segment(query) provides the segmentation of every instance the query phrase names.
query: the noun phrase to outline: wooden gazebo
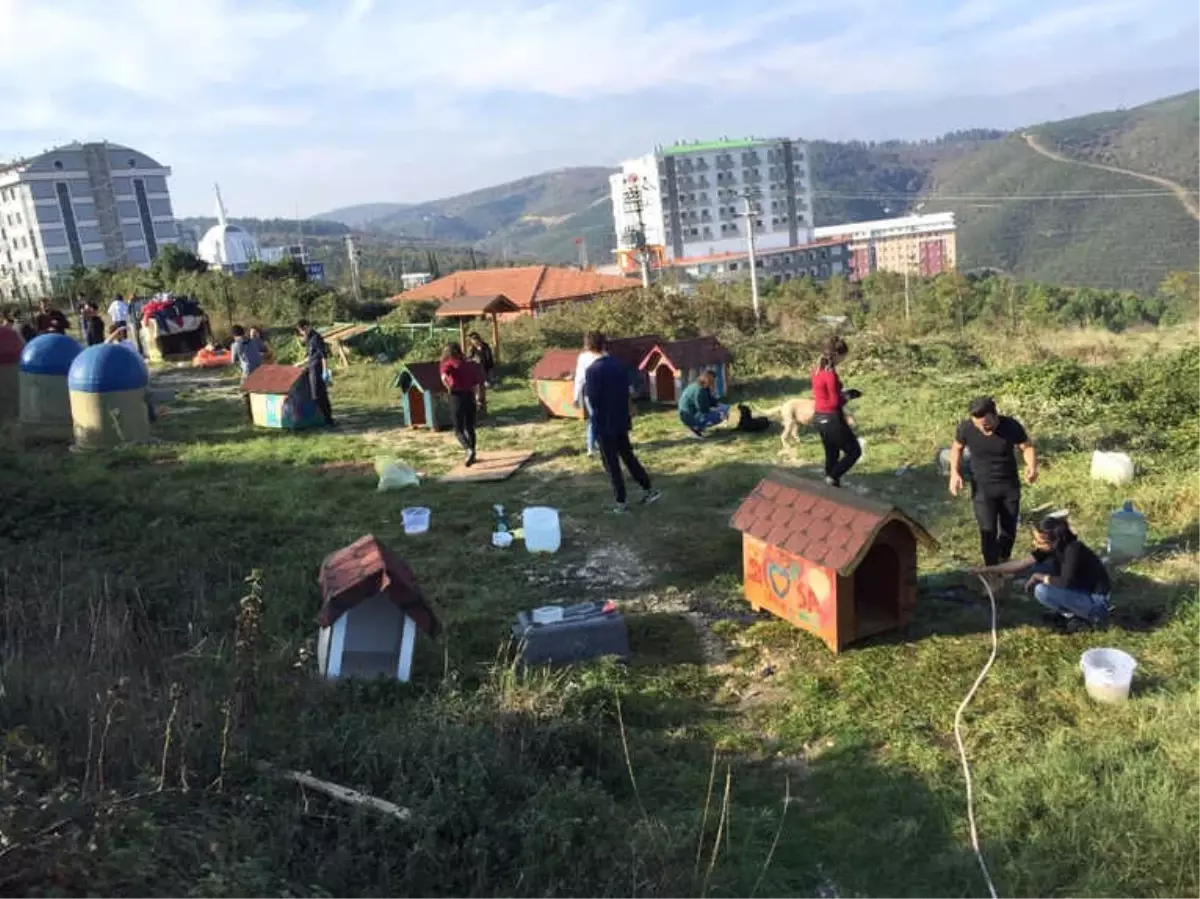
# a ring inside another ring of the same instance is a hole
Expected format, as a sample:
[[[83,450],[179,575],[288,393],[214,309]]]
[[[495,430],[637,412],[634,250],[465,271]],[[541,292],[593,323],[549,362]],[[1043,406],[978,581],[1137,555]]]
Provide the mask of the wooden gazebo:
[[[436,317],[457,319],[460,333],[460,345],[467,350],[466,327],[466,320],[483,317],[490,317],[492,324],[492,349],[496,364],[500,362],[500,346],[498,322],[498,314],[519,313],[521,308],[503,294],[487,296],[458,296],[444,302],[437,310]]]

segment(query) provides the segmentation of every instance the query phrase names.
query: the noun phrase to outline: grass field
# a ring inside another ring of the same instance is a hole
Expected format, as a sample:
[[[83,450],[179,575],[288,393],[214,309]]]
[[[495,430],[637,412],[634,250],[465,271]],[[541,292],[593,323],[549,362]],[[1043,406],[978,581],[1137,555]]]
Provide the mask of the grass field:
[[[156,384],[171,393],[151,446],[91,455],[21,449],[12,430],[3,433],[0,507],[0,894],[343,895],[976,895],[986,893],[967,835],[962,776],[951,730],[954,710],[988,656],[988,608],[960,571],[975,560],[977,539],[967,500],[953,500],[930,463],[973,394],[988,389],[1023,420],[1043,449],[1044,473],[1024,504],[1066,507],[1088,543],[1103,547],[1107,515],[1128,496],[1150,517],[1153,551],[1117,575],[1115,623],[1105,635],[1048,631],[1032,601],[1012,592],[1002,598],[999,660],[966,714],[982,846],[1001,895],[1194,895],[1198,892],[1197,488],[1195,443],[1144,442],[1135,484],[1121,491],[1088,480],[1089,453],[1101,435],[1070,401],[1020,390],[1014,349],[974,365],[894,368],[850,358],[843,379],[865,392],[855,408],[867,453],[846,486],[898,503],[937,536],[941,549],[921,558],[921,592],[913,626],[833,657],[816,639],[748,609],[740,597],[740,540],[727,518],[767,469],[778,464],[814,472],[819,442],[807,434],[795,453],[780,454],[778,432],[687,440],[670,410],[644,410],[633,436],[664,500],[625,517],[610,516],[606,476],[582,455],[582,423],[541,420],[530,388],[513,378],[494,394],[480,446],[536,449],[535,462],[506,482],[477,486],[439,485],[435,477],[459,460],[451,436],[400,431],[389,367],[359,365],[338,376],[333,395],[343,431],[292,435],[248,428],[229,380],[215,387],[173,372]],[[444,637],[419,643],[413,683],[324,685],[312,678],[320,559],[369,531],[403,555],[444,614]],[[629,614],[634,662],[523,674],[511,664],[506,627],[518,609],[588,597],[617,599]],[[552,557],[490,547],[491,504],[516,512],[530,503],[556,506],[562,515],[564,547]],[[1120,646],[1140,660],[1133,700],[1121,707],[1097,707],[1084,694],[1078,655],[1093,645]],[[1064,353],[1102,367],[1195,339],[1195,334],[1146,332],[1111,343],[1051,335],[1019,352],[1045,360]],[[255,762],[304,771],[411,808],[406,822],[341,804],[258,771]],[[736,398],[765,409],[808,385],[783,375],[736,383]],[[429,476],[419,488],[379,494],[371,463],[393,455]],[[433,508],[430,534],[404,537],[400,509],[415,503]],[[238,618],[239,598],[262,599],[262,619]]]

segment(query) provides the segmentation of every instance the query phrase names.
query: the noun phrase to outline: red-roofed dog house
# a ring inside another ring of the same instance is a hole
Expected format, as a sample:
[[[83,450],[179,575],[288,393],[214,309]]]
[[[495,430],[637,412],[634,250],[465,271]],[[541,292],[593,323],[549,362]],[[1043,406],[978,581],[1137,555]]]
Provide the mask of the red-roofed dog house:
[[[251,373],[242,384],[241,390],[249,396],[253,424],[265,427],[293,430],[315,426],[322,423],[323,419],[311,391],[307,369],[289,365],[262,364]]]
[[[412,428],[428,428],[435,431],[448,429],[451,424],[450,399],[449,394],[441,380],[439,362],[413,362],[400,365],[391,385],[401,390],[401,406],[405,426]]]
[[[744,593],[754,610],[764,609],[820,638],[835,653],[865,637],[909,624],[916,602],[917,544],[936,548],[936,542],[922,526],[895,507],[777,470],[761,481],[732,516],[731,526],[743,533]]]
[[[655,402],[677,404],[683,389],[705,371],[711,371],[716,379],[713,392],[718,399],[727,393],[729,369],[733,357],[716,337],[709,336],[656,344],[639,362],[638,368],[646,375],[650,399]]]
[[[535,391],[540,407],[547,416],[570,418],[583,418],[584,414],[581,408],[577,408],[574,403],[574,377],[580,350],[552,349],[545,353],[532,370],[532,377]]]
[[[321,566],[319,580],[322,602],[319,614],[318,662],[321,675],[329,679],[352,676],[369,677],[382,676],[408,682],[417,630],[435,638],[440,629],[437,611],[424,595],[408,565],[373,536],[369,534],[325,558]]]

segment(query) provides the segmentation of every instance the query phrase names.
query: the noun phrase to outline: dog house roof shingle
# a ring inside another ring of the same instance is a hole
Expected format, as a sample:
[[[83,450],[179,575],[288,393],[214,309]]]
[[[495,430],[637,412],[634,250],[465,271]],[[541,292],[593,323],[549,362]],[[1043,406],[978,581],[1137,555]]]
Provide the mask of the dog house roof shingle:
[[[340,617],[361,602],[381,593],[386,594],[401,611],[413,619],[419,629],[431,636],[436,636],[440,628],[437,611],[421,590],[410,567],[372,535],[368,534],[328,556],[322,563],[319,576],[322,603],[318,616],[320,627],[329,627]]]
[[[413,362],[404,364],[398,371],[393,381],[393,386],[400,386],[403,375],[407,372],[414,382],[421,390],[434,393],[445,392],[446,389],[441,379],[439,362]]]
[[[298,380],[307,376],[305,369],[290,365],[262,364],[249,375],[240,387],[243,392],[258,394],[281,395],[289,393]]]
[[[660,356],[665,363],[675,371],[688,371],[710,365],[728,364],[732,362],[732,356],[728,349],[724,347],[716,337],[708,336],[691,339],[659,343],[652,347],[640,361],[639,368],[645,369],[655,356]]]
[[[537,380],[573,380],[577,361],[580,350],[552,349],[545,353],[532,370],[532,379]]]
[[[883,527],[892,521],[899,521],[909,528],[917,540],[928,547],[936,547],[936,541],[924,528],[895,506],[862,497],[840,488],[834,488],[782,471],[773,471],[759,483],[732,516],[730,523],[733,528],[845,576],[852,574]]]

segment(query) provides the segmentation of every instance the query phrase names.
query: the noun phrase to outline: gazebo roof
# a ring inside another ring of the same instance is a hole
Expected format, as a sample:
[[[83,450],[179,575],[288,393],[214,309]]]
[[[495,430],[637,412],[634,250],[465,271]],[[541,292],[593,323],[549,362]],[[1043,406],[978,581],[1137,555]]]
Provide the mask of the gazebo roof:
[[[436,312],[436,317],[449,318],[462,318],[479,317],[487,315],[520,312],[520,307],[503,294],[472,296],[467,295],[457,296],[444,302]]]

